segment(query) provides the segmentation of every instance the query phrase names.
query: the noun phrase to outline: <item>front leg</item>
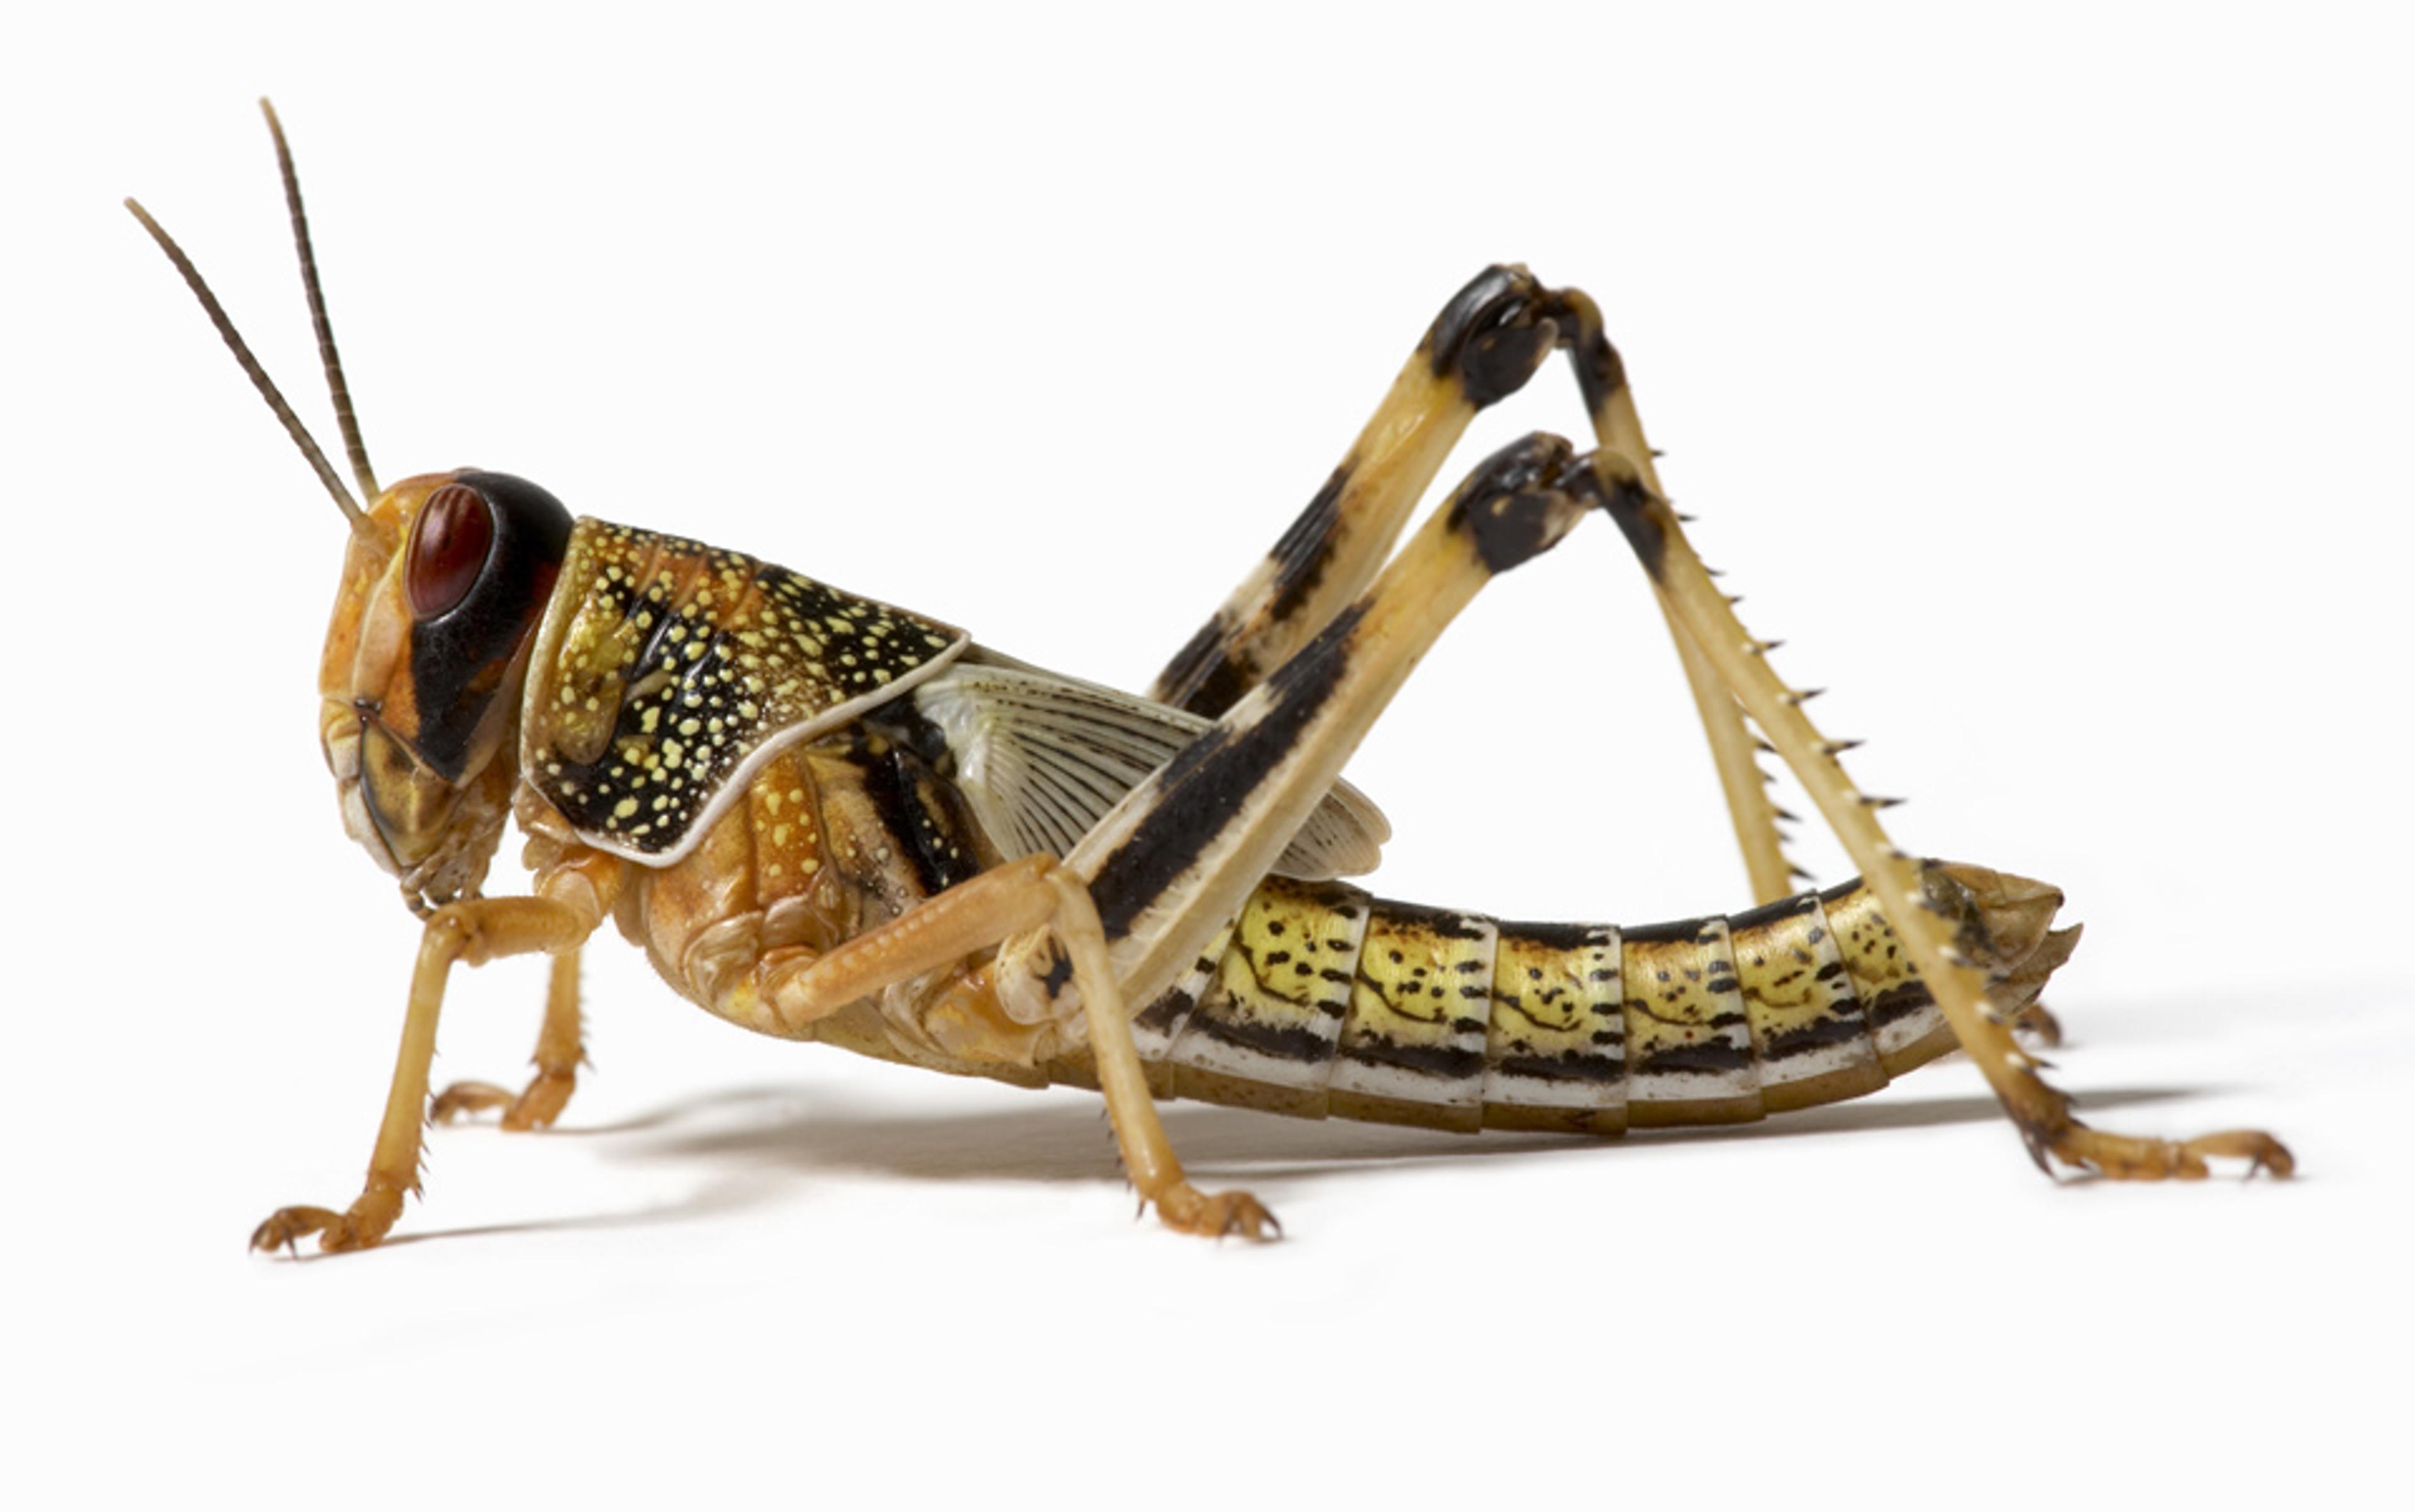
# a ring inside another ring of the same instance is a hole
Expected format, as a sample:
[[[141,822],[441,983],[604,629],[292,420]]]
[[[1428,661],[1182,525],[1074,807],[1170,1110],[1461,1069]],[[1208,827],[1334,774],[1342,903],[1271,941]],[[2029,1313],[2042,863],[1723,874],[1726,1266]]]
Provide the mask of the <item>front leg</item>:
[[[280,1208],[254,1230],[250,1246],[262,1251],[292,1247],[303,1236],[316,1233],[322,1250],[368,1248],[384,1237],[400,1213],[405,1193],[417,1191],[430,1068],[440,1010],[449,970],[458,962],[476,966],[500,956],[575,950],[595,927],[596,916],[551,897],[477,899],[445,905],[426,924],[412,983],[401,1043],[389,1096],[363,1190],[344,1212],[303,1205]]]

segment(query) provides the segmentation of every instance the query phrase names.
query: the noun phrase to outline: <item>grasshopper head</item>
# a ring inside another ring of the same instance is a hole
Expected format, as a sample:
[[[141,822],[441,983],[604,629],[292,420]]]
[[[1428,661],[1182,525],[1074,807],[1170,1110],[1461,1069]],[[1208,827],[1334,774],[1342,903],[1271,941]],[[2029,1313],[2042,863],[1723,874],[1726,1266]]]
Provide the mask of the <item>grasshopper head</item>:
[[[241,338],[188,257],[138,203],[125,202],[181,273],[227,344],[332,496],[352,529],[341,583],[321,665],[322,744],[338,786],[347,830],[385,869],[400,877],[406,902],[420,913],[477,890],[502,831],[517,763],[497,757],[512,746],[531,638],[567,547],[571,516],[550,494],[517,477],[471,470],[416,476],[381,490],[369,466],[328,322],[292,157],[274,110],[262,99],[281,173],[312,322],[352,472],[369,506],[364,509]]]
[[[511,758],[530,640],[562,561],[572,522],[566,509],[544,489],[507,474],[463,471],[409,478],[384,490],[353,531],[321,664],[321,736],[349,834],[401,881],[406,899],[421,910],[476,890],[500,837],[517,768]]]

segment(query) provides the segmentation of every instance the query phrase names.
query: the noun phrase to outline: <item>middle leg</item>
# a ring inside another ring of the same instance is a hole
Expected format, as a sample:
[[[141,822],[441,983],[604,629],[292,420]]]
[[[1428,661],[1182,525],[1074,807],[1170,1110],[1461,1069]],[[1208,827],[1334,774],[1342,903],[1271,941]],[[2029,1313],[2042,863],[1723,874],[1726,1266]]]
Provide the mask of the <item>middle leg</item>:
[[[547,1006],[532,1060],[536,1072],[519,1093],[486,1081],[462,1081],[450,1085],[432,1100],[428,1116],[435,1122],[448,1122],[457,1115],[502,1109],[501,1127],[515,1131],[548,1129],[558,1119],[575,1089],[578,1069],[585,1062],[579,992],[579,950],[574,949],[551,956]]]

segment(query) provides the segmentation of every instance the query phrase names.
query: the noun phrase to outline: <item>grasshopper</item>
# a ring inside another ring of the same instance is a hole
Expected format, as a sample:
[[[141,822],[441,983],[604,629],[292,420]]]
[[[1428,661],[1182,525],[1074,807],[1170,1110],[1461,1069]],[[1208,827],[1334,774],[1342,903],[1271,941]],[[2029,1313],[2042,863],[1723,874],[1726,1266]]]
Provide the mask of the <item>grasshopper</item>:
[[[1707,574],[1661,489],[1624,371],[1593,299],[1508,265],[1486,269],[1442,307],[1360,437],[1298,519],[1142,697],[1021,664],[939,620],[859,597],[745,554],[572,514],[534,483],[477,470],[375,482],[336,353],[290,148],[263,100],[355,500],[174,241],[128,199],[337,502],[350,533],[320,674],[321,734],[348,833],[391,874],[423,927],[398,1060],[363,1190],[346,1209],[289,1205],[256,1227],[254,1248],[374,1246],[417,1190],[425,1122],[486,1110],[524,1130],[561,1116],[582,1056],[578,954],[608,919],[680,995],[746,1028],[958,1074],[1097,1088],[1140,1198],[1180,1232],[1268,1237],[1280,1231],[1254,1196],[1194,1187],[1166,1140],[1154,1100],[1183,1096],[1301,1116],[1613,1135],[1634,1127],[1729,1123],[1861,1095],[1958,1045],[1974,1058],[2043,1170],[2056,1160],[2113,1178],[2202,1177],[2212,1156],[2287,1175],[2292,1158],[2269,1133],[2234,1130],[2181,1142],[2109,1134],[2081,1123],[2012,1032],[2077,941],[2054,887],[1978,866],[1915,860],[1892,843],[1840,758]],[[1413,666],[1476,591],[1599,514],[1623,531],[1665,614],[1707,732],[1757,903],[1744,913],[1635,927],[1517,922],[1378,899],[1340,879],[1373,869],[1388,828],[1340,771]],[[538,952],[553,962],[533,1077],[521,1090],[468,1082],[429,1097],[435,1029],[451,968]],[[1520,391],[1555,352],[1568,358],[1594,431],[1591,449],[1534,433],[1479,463],[1395,553],[1394,544],[1475,414]],[[1797,891],[1756,756],[1766,750],[1790,766],[1862,874],[1825,891]],[[526,895],[481,893],[508,818],[525,832]]]

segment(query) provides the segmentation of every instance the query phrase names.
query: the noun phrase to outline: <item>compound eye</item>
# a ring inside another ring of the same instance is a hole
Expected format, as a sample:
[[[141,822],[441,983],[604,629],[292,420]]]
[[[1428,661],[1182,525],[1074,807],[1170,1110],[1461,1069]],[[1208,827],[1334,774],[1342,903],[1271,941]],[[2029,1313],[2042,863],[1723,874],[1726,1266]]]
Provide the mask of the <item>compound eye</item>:
[[[413,617],[423,621],[442,615],[458,605],[473,587],[489,555],[496,531],[488,502],[474,488],[456,482],[437,489],[422,506],[415,522],[405,572],[406,595]]]

